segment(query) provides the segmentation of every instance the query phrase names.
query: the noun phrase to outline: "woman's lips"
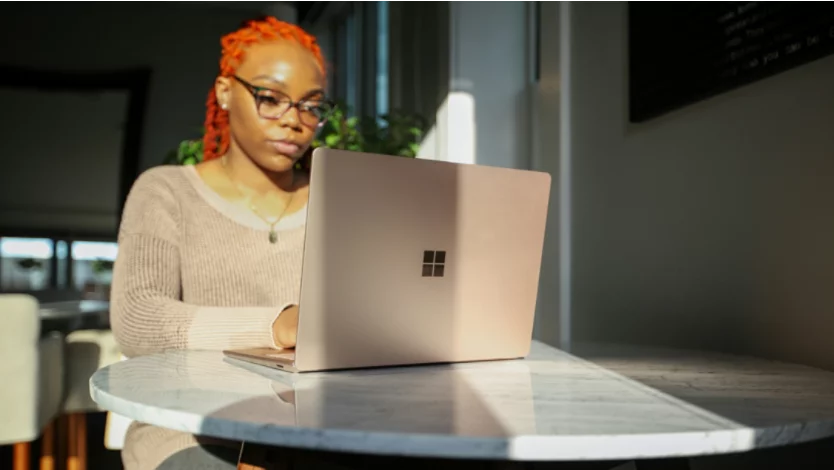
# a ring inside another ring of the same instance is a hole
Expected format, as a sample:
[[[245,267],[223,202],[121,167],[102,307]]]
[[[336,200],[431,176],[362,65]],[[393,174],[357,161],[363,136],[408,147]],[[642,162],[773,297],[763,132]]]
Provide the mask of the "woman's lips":
[[[286,141],[269,141],[269,144],[279,153],[284,155],[291,156],[297,155],[300,151],[300,146],[292,142]]]

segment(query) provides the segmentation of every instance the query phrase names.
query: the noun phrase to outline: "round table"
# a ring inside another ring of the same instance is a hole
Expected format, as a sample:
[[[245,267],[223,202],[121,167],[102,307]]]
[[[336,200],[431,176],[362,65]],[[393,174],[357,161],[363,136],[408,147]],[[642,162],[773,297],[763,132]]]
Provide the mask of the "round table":
[[[590,345],[566,352],[534,341],[530,356],[523,360],[299,374],[288,373],[234,361],[217,352],[177,351],[131,359],[99,370],[91,379],[92,398],[103,408],[138,421],[190,433],[267,445],[377,455],[523,461],[601,461],[688,457],[732,453],[802,442],[834,435],[834,373],[799,366],[749,358],[697,352]]]
[[[59,331],[66,333],[83,328],[104,328],[109,326],[109,320],[108,316],[110,305],[109,301],[91,300],[73,300],[69,301],[48,302],[40,304],[39,314],[42,324],[42,332]]]

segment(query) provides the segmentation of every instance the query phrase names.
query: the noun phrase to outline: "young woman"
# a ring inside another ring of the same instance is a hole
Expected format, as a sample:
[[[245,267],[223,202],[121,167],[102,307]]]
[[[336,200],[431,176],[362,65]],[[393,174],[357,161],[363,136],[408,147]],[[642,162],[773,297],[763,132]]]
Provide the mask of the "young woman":
[[[115,264],[111,317],[112,329],[124,354],[129,357],[173,349],[212,349],[259,347],[294,348],[298,318],[297,306],[308,189],[307,174],[294,168],[310,147],[316,132],[331,110],[325,95],[325,64],[316,39],[295,26],[268,18],[251,22],[223,38],[219,74],[208,98],[204,142],[204,162],[195,166],[164,166],[145,171],[135,183],[125,205],[119,237],[120,254]],[[196,438],[134,422],[127,434],[123,456],[126,470],[161,468],[162,463],[178,468],[210,468],[199,454],[209,447],[198,445]],[[239,446],[229,454],[236,459]]]

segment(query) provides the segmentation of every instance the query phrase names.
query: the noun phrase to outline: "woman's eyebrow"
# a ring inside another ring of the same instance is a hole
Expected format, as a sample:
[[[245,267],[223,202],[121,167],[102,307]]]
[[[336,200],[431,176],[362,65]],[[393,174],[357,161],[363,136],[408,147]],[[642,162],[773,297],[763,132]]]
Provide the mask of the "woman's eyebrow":
[[[325,90],[318,88],[320,89],[316,89],[309,91],[303,95],[302,99],[307,99],[317,95],[326,95]]]
[[[283,81],[274,77],[266,75],[259,75],[252,78],[251,81],[268,81],[275,85],[276,85],[280,88],[287,89],[287,84]]]
[[[286,90],[287,86],[286,82],[271,76],[265,75],[259,75],[252,78],[252,82],[262,80],[268,81],[275,85],[279,88]],[[309,91],[304,94],[301,99],[308,99],[314,96],[319,95],[325,95],[326,93],[324,89],[320,88],[316,88]]]

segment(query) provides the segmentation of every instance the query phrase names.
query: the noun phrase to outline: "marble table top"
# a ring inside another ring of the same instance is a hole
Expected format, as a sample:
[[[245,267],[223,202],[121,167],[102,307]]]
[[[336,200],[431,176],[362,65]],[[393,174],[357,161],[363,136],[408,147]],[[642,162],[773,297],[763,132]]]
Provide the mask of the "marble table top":
[[[791,444],[834,435],[834,373],[804,367],[749,358],[694,352],[589,346],[572,349],[573,355],[535,341],[530,355],[522,360],[301,374],[293,374],[237,362],[216,352],[178,351],[132,359],[100,369],[91,379],[91,396],[101,407],[135,420],[195,434],[274,445],[371,454],[515,460],[572,461],[696,456],[746,451],[764,447]]]

